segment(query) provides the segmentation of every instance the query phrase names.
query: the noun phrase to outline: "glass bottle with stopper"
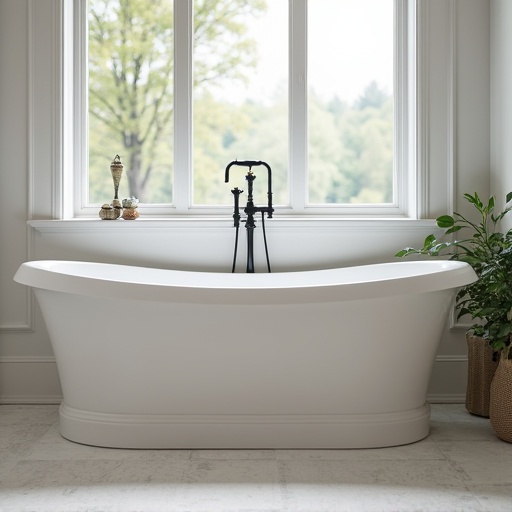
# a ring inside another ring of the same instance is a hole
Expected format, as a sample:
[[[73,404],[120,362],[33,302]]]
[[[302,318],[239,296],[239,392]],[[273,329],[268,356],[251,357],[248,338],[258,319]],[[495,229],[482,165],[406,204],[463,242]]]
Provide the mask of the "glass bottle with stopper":
[[[119,185],[124,167],[122,163],[119,155],[116,155],[114,159],[110,165],[110,168],[114,184],[114,198],[111,205],[115,208],[121,208],[122,206],[118,196]]]
[[[119,155],[116,155],[110,166],[110,168],[114,184],[114,198],[111,204],[103,204],[99,212],[99,215],[102,220],[116,220],[121,216],[122,208],[121,202],[118,197],[119,186],[123,170],[123,165]]]

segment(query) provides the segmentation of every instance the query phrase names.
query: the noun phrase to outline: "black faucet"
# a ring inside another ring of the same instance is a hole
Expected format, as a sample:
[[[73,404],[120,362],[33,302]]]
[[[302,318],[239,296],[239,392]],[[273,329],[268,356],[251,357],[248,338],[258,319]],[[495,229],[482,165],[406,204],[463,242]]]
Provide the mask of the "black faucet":
[[[238,161],[234,160],[226,167],[225,174],[225,183],[229,182],[229,170],[233,165],[245,167],[249,168],[245,178],[248,183],[248,199],[244,211],[247,216],[245,223],[247,235],[247,273],[254,273],[254,247],[253,238],[255,226],[254,213],[262,212],[262,223],[268,271],[270,272],[270,266],[269,262],[264,223],[264,215],[266,212],[268,218],[272,218],[273,213],[272,200],[272,179],[271,168],[266,162],[260,161]],[[266,166],[268,178],[268,188],[267,195],[268,201],[267,206],[259,207],[254,205],[253,194],[253,182],[256,177],[252,171],[252,167],[261,165]],[[235,244],[235,254],[233,264],[232,272],[234,272],[236,260],[236,254],[238,238],[238,230],[240,218],[239,207],[239,196],[243,191],[235,187],[232,191],[234,198],[234,225],[237,229],[237,236]]]

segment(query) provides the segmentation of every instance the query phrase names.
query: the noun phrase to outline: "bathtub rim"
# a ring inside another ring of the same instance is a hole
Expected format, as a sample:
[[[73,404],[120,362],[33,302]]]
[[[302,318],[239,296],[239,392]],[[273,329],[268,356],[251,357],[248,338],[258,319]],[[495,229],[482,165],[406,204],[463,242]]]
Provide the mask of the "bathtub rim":
[[[31,287],[72,294],[113,298],[185,303],[228,304],[288,304],[358,300],[391,296],[432,292],[462,287],[476,281],[476,275],[469,264],[452,260],[404,261],[305,271],[247,274],[159,269],[148,267],[82,261],[60,260],[35,260],[23,263],[14,276],[14,281]],[[372,279],[346,279],[354,272],[361,276],[366,272],[375,274]],[[84,270],[98,270],[98,275],[84,275]],[[99,274],[109,272],[117,273],[116,278]],[[157,282],[158,277],[168,282]]]

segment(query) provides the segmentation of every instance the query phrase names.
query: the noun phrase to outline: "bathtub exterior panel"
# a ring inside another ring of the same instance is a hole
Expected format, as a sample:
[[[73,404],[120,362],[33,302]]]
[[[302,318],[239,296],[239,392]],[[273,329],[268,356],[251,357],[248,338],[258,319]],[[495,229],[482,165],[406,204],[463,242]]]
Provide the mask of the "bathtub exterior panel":
[[[56,357],[64,398],[61,408],[61,433],[69,439],[91,445],[131,448],[358,448],[405,444],[424,438],[429,432],[429,409],[425,399],[439,340],[457,287],[474,280],[471,268],[457,262],[445,262],[440,268],[442,280],[428,266],[429,275],[439,289],[433,291],[431,282],[415,281],[412,265],[405,265],[403,276],[395,266],[372,293],[368,284],[377,281],[375,266],[355,268],[352,273],[319,271],[314,275],[267,275],[234,275],[202,276],[198,273],[147,274],[153,279],[160,274],[165,284],[151,284],[139,299],[143,270],[134,279],[137,285],[123,297],[116,296],[117,290],[100,293],[113,275],[105,265],[88,286],[79,288],[80,280],[66,285],[66,274],[59,273],[56,289],[34,288],[45,319]],[[342,274],[356,277],[349,285],[332,279]],[[123,290],[129,290],[128,269],[114,269],[123,271]],[[185,286],[187,274],[192,274],[190,289]],[[453,263],[453,276],[444,264]],[[383,287],[387,287],[390,295],[381,294]],[[172,277],[179,277],[173,290]],[[80,278],[87,273],[81,266]],[[149,300],[152,292],[158,300]],[[37,271],[35,281],[43,274]]]

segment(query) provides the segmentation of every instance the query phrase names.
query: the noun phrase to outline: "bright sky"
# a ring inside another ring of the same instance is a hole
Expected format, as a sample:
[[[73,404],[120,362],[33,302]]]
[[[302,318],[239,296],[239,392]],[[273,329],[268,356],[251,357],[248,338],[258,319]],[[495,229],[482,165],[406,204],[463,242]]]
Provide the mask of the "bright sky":
[[[330,99],[336,93],[341,99],[352,101],[358,97],[372,80],[376,80],[380,86],[386,88],[391,94],[393,81],[393,0],[310,0],[308,16],[309,26],[308,42],[309,46],[308,65],[309,85],[318,93]],[[282,28],[287,26],[288,12],[288,0],[267,0],[267,13],[264,18],[253,22],[250,28],[250,35],[259,42],[259,71],[251,75],[250,82],[245,95],[239,90],[240,96],[232,91],[225,91],[227,97],[242,100],[246,97],[260,101],[274,92],[278,86],[287,88],[288,57],[287,59],[288,37],[287,31]]]

